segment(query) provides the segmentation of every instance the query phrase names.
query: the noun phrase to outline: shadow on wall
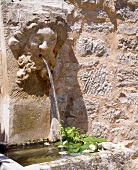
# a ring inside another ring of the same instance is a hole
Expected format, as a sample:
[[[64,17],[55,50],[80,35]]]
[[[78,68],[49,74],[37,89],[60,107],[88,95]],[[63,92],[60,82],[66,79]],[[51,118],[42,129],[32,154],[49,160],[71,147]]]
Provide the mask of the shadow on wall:
[[[6,135],[4,130],[2,133],[1,128],[1,123],[0,125],[0,153],[4,154],[6,150],[7,149],[5,143],[6,145],[7,139],[7,135]],[[1,163],[0,161],[0,165],[1,167]],[[0,160],[2,158],[1,156]]]
[[[69,41],[67,44],[64,44],[61,52],[59,56],[58,55],[58,60],[57,67],[55,71],[55,77],[54,75],[55,81],[56,91],[58,100],[59,110],[61,115],[61,119],[62,119],[65,126],[73,126],[79,129],[80,129],[81,132],[86,133],[88,129],[88,121],[86,109],[84,101],[77,78],[77,74],[79,69],[79,64],[74,54],[74,52]],[[52,106],[51,107],[51,112],[54,112],[54,102],[51,102]]]
[[[4,130],[2,133],[1,127],[1,123],[0,125],[0,144],[6,141],[7,141],[7,137]],[[0,152],[3,150],[0,145]]]

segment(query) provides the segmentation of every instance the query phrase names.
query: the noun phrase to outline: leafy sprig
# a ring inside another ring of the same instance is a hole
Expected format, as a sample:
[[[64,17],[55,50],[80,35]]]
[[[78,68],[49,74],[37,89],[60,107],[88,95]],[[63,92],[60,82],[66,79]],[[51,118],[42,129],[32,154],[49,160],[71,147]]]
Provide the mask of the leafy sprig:
[[[85,134],[79,134],[78,130],[74,127],[65,127],[65,128],[61,126],[61,130],[63,141],[62,145],[60,142],[56,142],[55,145],[64,147],[68,154],[75,153],[87,153],[87,151],[91,152],[95,152],[98,151],[98,143],[105,142],[106,142],[106,139],[102,138],[97,138],[93,136],[89,136]]]

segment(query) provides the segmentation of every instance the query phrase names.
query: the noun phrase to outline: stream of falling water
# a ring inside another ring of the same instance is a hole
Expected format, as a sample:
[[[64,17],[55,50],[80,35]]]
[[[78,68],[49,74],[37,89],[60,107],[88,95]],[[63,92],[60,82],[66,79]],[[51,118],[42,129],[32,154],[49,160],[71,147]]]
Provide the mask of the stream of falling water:
[[[53,96],[54,99],[56,112],[59,123],[61,123],[61,120],[59,111],[58,107],[56,94],[54,84],[52,75],[47,62],[44,58],[43,60],[46,66],[48,73],[51,85]],[[62,146],[63,141],[62,140],[61,128],[60,127],[59,132],[60,140]],[[59,129],[55,129],[55,126],[53,130],[53,127],[52,130],[56,131]],[[54,124],[53,125],[54,127]]]

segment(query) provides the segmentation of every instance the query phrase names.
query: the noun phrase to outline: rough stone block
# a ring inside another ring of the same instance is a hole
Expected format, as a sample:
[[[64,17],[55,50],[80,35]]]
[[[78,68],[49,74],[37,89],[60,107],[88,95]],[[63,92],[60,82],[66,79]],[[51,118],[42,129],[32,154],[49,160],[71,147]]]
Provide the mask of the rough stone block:
[[[137,128],[131,127],[133,128],[130,128],[126,134],[126,139],[130,140],[135,139],[135,140],[138,139],[138,136],[134,136],[137,134],[138,134],[138,128]]]
[[[127,104],[131,104],[129,103],[134,104],[136,105],[138,101],[138,95],[136,91],[132,92],[128,92],[126,91],[121,93],[120,92],[119,99],[120,103],[125,104],[123,103]]]
[[[128,23],[123,24],[125,23],[121,24],[120,24],[118,28],[118,32],[119,34],[130,35],[136,35],[137,31],[138,33],[138,29],[135,25]]]
[[[136,69],[129,69],[121,68],[119,69],[118,70],[118,75],[117,73],[118,82],[117,86],[119,87],[128,86],[137,86],[138,82],[138,70]]]
[[[99,67],[97,67],[92,71],[84,73],[81,77],[82,84],[84,93],[89,94],[102,95],[110,93],[112,89],[110,82],[108,82],[108,77],[106,67],[106,65],[102,65]]]
[[[126,20],[137,21],[138,17],[138,11],[136,6],[129,6],[131,7],[127,6],[120,9],[121,8],[119,8],[116,13],[117,18],[121,19],[122,20]]]
[[[126,119],[124,120],[128,119],[128,115],[125,113],[124,113],[120,110],[118,110],[112,107],[108,106],[106,107],[105,105],[102,109],[103,114],[102,115],[103,119],[107,120],[113,123],[114,122],[118,122],[120,118],[121,119]]]
[[[91,32],[95,33],[99,32],[98,33],[104,34],[102,33],[108,33],[113,31],[114,27],[114,25],[110,22],[105,22],[103,23],[95,23],[85,24],[83,28],[86,32],[91,33]]]
[[[135,36],[131,36],[133,37],[126,37],[128,38],[122,37],[119,38],[118,48],[120,48],[126,51],[128,50],[131,51],[136,51],[134,50],[138,51],[138,44],[137,40]]]
[[[100,39],[94,40],[91,38],[86,38],[80,37],[76,45],[76,53],[82,57],[85,57],[93,54],[94,55],[98,57],[103,57],[108,55],[108,50],[104,42],[101,40]]]
[[[98,137],[102,137],[106,138],[109,132],[110,128],[111,127],[107,124],[99,122],[93,122],[92,125],[92,135]]]
[[[118,56],[119,61],[121,64],[125,64],[131,66],[137,66],[138,64],[138,54],[135,54],[130,52],[128,53],[120,53]]]
[[[87,112],[88,118],[96,118],[96,116],[98,112],[99,107],[99,103],[95,102],[97,101],[93,101],[86,99],[85,98],[85,102],[84,100]]]

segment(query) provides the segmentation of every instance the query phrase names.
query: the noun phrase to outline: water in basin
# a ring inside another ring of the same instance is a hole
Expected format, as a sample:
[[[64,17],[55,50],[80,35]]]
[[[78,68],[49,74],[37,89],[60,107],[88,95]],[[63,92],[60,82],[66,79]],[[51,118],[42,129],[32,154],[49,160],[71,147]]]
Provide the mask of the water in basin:
[[[9,148],[7,152],[4,154],[11,159],[12,159],[17,162],[23,166],[45,162],[49,162],[57,159],[61,157],[60,156],[58,152],[59,152],[59,150],[56,146],[52,145],[48,146],[45,146],[41,144],[37,145],[29,146],[23,146],[19,148],[20,147],[13,148]]]

